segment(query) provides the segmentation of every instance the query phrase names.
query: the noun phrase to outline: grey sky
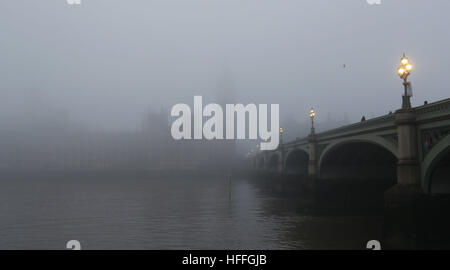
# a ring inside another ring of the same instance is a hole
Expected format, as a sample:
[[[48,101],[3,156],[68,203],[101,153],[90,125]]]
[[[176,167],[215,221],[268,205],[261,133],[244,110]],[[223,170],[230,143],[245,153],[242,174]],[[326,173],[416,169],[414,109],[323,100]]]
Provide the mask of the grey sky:
[[[425,99],[432,101],[450,97],[445,73],[449,71],[450,55],[449,15],[450,0],[383,0],[381,5],[368,5],[365,0],[106,0],[84,0],[81,6],[68,6],[65,0],[0,0],[0,119],[6,122],[22,112],[27,105],[25,97],[38,90],[43,103],[66,110],[73,120],[100,128],[134,128],[139,126],[143,114],[151,108],[169,107],[182,101],[192,104],[194,95],[199,94],[215,102],[217,81],[226,64],[233,76],[238,101],[244,103],[280,103],[281,117],[292,114],[305,121],[310,106],[316,107],[318,120],[330,113],[333,117],[342,118],[346,112],[352,121],[357,121],[363,114],[367,116],[383,114],[400,107],[402,87],[395,69],[404,50],[416,65],[411,77],[414,92],[413,105],[422,104]]]

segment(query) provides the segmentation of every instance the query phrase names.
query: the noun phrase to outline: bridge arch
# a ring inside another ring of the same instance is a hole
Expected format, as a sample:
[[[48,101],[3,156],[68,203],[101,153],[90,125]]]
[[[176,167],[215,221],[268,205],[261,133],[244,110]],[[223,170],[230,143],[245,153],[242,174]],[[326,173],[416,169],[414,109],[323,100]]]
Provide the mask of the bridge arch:
[[[431,149],[427,155],[426,155],[421,167],[422,175],[422,185],[425,192],[432,193],[450,193],[450,134],[445,137],[434,146]]]
[[[396,181],[397,151],[396,146],[392,143],[380,137],[374,136],[367,136],[363,137],[355,137],[347,139],[343,139],[329,144],[322,152],[319,159],[319,174],[321,178],[384,178],[389,179],[394,182]]]
[[[304,149],[300,148],[295,148],[291,150],[286,154],[286,155],[284,163],[284,171],[289,174],[294,174],[307,175],[308,173],[309,154]]]

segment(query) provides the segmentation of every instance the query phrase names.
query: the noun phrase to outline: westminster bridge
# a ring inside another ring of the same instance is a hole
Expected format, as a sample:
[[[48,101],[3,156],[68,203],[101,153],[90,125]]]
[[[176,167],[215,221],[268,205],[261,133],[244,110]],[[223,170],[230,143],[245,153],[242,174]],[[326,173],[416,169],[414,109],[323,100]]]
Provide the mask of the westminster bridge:
[[[333,206],[345,202],[347,207],[365,207],[374,202],[384,217],[383,234],[384,247],[397,249],[422,248],[450,248],[450,233],[448,229],[450,225],[450,160],[450,98],[416,107],[411,107],[405,96],[402,108],[386,115],[323,132],[316,133],[313,125],[308,137],[280,144],[275,151],[259,151],[249,160],[256,179],[268,182],[268,186],[273,187],[285,183],[287,178],[296,183],[302,183],[301,193],[296,196],[311,199],[311,205],[316,208],[323,203]],[[358,199],[348,199],[354,196]]]
[[[309,136],[285,143],[281,143],[277,149],[272,151],[261,151],[252,158],[252,166],[255,170],[282,174],[301,175],[324,179],[331,178],[340,179],[362,178],[367,179],[394,178],[399,185],[419,185],[424,193],[446,193],[450,192],[448,188],[450,181],[449,165],[450,153],[450,99],[436,102],[413,108],[400,109],[393,113],[316,134],[313,127]]]

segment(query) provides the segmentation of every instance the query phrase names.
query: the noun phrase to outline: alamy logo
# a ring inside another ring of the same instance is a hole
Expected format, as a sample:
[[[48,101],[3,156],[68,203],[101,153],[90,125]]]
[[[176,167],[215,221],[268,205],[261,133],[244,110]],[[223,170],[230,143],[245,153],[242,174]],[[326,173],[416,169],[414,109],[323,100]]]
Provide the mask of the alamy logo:
[[[81,4],[81,0],[66,0],[67,2],[67,4],[72,5],[77,4],[75,5],[80,5]]]
[[[192,139],[192,134],[191,123],[193,118],[193,138],[199,140],[204,138],[208,140],[216,139],[219,140],[226,139],[228,140],[235,139],[235,125],[237,135],[236,139],[257,139],[259,130],[259,138],[263,141],[260,145],[260,150],[273,150],[277,148],[279,143],[279,104],[271,104],[270,109],[270,131],[268,128],[268,104],[259,104],[258,108],[255,104],[249,104],[245,106],[242,104],[226,104],[225,112],[226,126],[223,122],[224,116],[224,112],[222,108],[219,104],[208,104],[203,109],[202,96],[194,96],[194,110],[192,118],[190,107],[186,104],[177,104],[172,107],[171,114],[172,117],[179,117],[172,123],[171,134],[175,140],[186,139]],[[203,123],[203,117],[209,117],[204,124]],[[246,125],[247,115],[248,113],[248,125]],[[248,138],[246,135],[248,129]],[[224,133],[224,126],[226,129]]]
[[[380,5],[381,5],[381,0],[366,0],[369,5],[375,5],[373,4]]]

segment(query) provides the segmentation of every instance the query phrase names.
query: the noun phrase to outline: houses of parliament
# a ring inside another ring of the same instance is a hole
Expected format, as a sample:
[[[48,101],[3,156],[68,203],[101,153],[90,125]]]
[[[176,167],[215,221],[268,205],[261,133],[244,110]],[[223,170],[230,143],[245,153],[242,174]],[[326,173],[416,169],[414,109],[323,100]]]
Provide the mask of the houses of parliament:
[[[67,112],[50,106],[42,106],[35,102],[29,111],[25,114],[24,121],[18,120],[18,124],[1,127],[0,146],[0,170],[16,169],[61,170],[104,170],[113,169],[186,170],[194,170],[200,168],[219,168],[236,161],[236,146],[234,140],[174,140],[170,134],[170,127],[171,121],[169,111],[163,108],[146,114],[142,122],[141,128],[133,131],[95,131],[73,125],[70,121]],[[224,104],[234,101],[234,86],[230,77],[226,75],[217,81],[217,99],[220,104]]]

